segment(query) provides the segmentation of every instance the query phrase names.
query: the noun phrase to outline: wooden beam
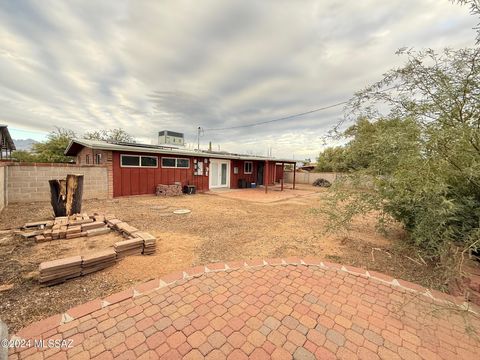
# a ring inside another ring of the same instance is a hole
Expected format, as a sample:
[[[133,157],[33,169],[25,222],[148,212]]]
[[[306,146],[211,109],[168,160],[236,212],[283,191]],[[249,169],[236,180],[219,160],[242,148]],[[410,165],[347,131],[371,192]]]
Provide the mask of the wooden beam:
[[[265,193],[268,193],[269,174],[269,164],[268,160],[265,160],[265,169],[266,167],[265,173],[265,177],[264,181],[265,185]]]
[[[281,191],[283,191],[284,185],[284,175],[285,173],[284,164],[282,161],[282,171],[281,186]]]
[[[293,171],[294,169],[293,176],[293,190],[295,190],[296,176],[296,163],[295,161],[293,165],[294,165]]]

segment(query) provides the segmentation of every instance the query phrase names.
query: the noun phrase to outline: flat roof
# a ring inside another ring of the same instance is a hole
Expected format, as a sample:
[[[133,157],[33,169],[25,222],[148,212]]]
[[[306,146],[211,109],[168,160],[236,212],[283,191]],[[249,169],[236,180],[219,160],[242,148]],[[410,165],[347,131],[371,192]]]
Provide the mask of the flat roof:
[[[297,160],[252,155],[238,154],[225,152],[221,152],[198,150],[193,150],[177,148],[167,146],[130,143],[109,142],[105,141],[81,139],[72,139],[64,153],[68,156],[76,156],[80,150],[84,147],[100,150],[151,153],[166,155],[179,155],[197,157],[203,157],[223,159],[246,160],[258,160],[291,163],[295,163]]]

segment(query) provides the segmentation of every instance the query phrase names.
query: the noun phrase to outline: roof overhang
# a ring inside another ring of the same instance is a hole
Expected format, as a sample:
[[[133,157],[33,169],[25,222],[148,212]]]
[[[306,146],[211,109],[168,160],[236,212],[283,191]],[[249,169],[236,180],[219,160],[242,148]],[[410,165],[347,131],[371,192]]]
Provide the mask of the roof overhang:
[[[0,144],[0,148],[1,147],[3,151],[3,149],[7,149],[12,151],[16,150],[16,148],[12,138],[9,132],[7,125],[0,125],[0,131],[2,135],[2,136],[5,140],[6,144],[6,146],[3,146],[3,144]]]
[[[281,159],[270,157],[225,153],[220,153],[182,149],[162,147],[157,147],[138,144],[138,146],[133,145],[125,145],[101,141],[78,139],[71,140],[64,153],[67,156],[75,156],[85,147],[91,148],[97,150],[101,150],[123,152],[146,153],[168,155],[175,155],[195,157],[203,157],[217,159],[244,160],[267,161],[273,161],[279,163],[295,163],[295,160],[287,159]]]

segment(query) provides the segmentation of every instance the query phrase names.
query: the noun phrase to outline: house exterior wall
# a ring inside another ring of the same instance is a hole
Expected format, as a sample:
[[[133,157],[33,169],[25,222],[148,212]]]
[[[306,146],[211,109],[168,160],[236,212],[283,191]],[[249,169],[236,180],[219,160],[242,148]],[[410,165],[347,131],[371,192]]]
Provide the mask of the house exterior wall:
[[[89,165],[92,166],[105,166],[107,169],[107,186],[108,198],[123,196],[154,194],[157,185],[162,184],[169,185],[179,182],[183,185],[195,185],[198,192],[209,191],[209,159],[204,157],[169,155],[171,156],[154,153],[146,153],[96,150],[85,147],[78,154],[76,158],[77,165],[85,166],[87,155],[91,163],[96,158],[96,154],[101,154],[101,161],[100,165]],[[250,160],[230,160],[230,188],[238,188],[238,184],[241,179],[251,183],[259,183],[257,178],[259,165],[261,163],[265,164],[265,161],[252,160],[252,174],[245,174],[245,162]],[[159,159],[157,168],[135,167],[122,167],[120,159],[122,154],[129,155],[138,155],[155,156]],[[161,161],[162,157],[172,157],[185,158],[190,160],[190,167],[187,169],[175,168],[162,168]],[[283,168],[279,166],[273,161],[269,161],[268,164],[269,185],[273,185],[278,180],[283,177]],[[204,162],[203,175],[194,175],[194,169],[195,161]],[[267,174],[266,168],[264,166],[264,180]],[[234,168],[238,168],[237,174],[235,174]]]
[[[204,171],[203,175],[194,175],[194,160],[204,162],[205,157],[193,157],[172,155],[168,156],[152,153],[145,153],[113,152],[112,160],[113,197],[124,196],[150,194],[154,194],[157,184],[172,185],[179,181],[183,185],[196,185],[197,192],[209,191],[209,178],[207,174],[208,164],[204,163]],[[121,167],[120,158],[120,154],[133,155],[137,155],[158,156],[158,165],[156,168],[126,167]],[[161,161],[161,157],[172,157],[185,158],[190,160],[190,167],[185,169],[175,168],[162,168]]]
[[[108,183],[108,198],[113,198],[113,160],[112,151],[100,150],[96,150],[89,148],[84,147],[76,156],[76,165],[102,165],[107,167]],[[96,164],[96,157],[97,153],[101,155],[100,162],[99,164]],[[87,163],[87,155],[89,158],[89,163]]]
[[[269,179],[268,185],[274,185],[275,183],[275,171],[276,167],[275,162],[269,161],[268,164],[269,169],[268,174],[268,181]],[[264,176],[266,176],[266,168],[264,171]]]
[[[275,182],[280,182],[280,180],[284,178],[284,166],[277,164],[275,168]]]
[[[88,166],[82,166],[66,164],[38,163],[11,163],[8,165],[7,188],[7,197],[8,203],[43,201],[50,201],[50,190],[48,180],[66,178],[67,174],[80,174],[84,175],[84,186],[83,199],[89,199],[95,198],[104,199],[108,198],[108,177],[107,166],[92,165]]]
[[[257,175],[259,163],[265,163],[265,161],[252,160],[253,165],[252,174],[245,174],[244,170],[245,162],[249,162],[249,160],[232,160],[231,163],[230,188],[238,188],[238,184],[239,180],[244,180],[248,183],[257,183]],[[268,184],[273,186],[275,178],[275,163],[270,160],[268,164],[269,172],[269,180]],[[235,167],[238,167],[238,172],[236,175],[234,172]],[[264,167],[264,179],[266,176],[266,167]]]
[[[257,181],[257,176],[258,164],[256,161],[252,161],[253,165],[252,172],[251,174],[245,174],[244,167],[245,161],[241,160],[231,160],[230,181],[230,188],[239,188],[238,184],[239,180],[244,180],[248,183],[253,183]],[[234,170],[236,166],[238,169],[238,174],[234,174]]]
[[[111,155],[111,151],[99,150],[95,150],[91,148],[84,147],[77,155],[76,158],[76,164],[78,165],[105,165],[108,161],[109,155]],[[101,158],[99,164],[97,164],[96,159],[96,154],[100,154]],[[87,164],[87,157],[88,156],[89,161]]]

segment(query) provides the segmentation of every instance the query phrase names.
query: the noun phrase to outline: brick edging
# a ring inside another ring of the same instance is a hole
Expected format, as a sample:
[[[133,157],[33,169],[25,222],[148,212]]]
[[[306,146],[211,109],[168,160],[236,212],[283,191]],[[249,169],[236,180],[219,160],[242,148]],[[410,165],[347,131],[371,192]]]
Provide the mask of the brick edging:
[[[448,304],[476,314],[480,314],[480,309],[476,306],[467,302],[462,297],[456,297],[407,281],[394,278],[388,275],[351,266],[328,262],[315,258],[287,257],[289,258],[261,259],[215,263],[193,267],[183,271],[174,272],[111,295],[101,299],[96,299],[72,308],[61,314],[54,315],[45,319],[35,322],[21,329],[11,338],[33,338],[57,327],[93,313],[125,300],[147,294],[153,291],[173,285],[180,281],[189,280],[210,273],[232,271],[242,269],[255,269],[270,266],[308,266],[317,267],[324,270],[331,270],[365,278],[399,289],[417,294],[438,303]]]

